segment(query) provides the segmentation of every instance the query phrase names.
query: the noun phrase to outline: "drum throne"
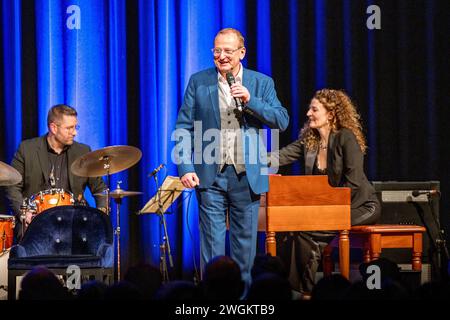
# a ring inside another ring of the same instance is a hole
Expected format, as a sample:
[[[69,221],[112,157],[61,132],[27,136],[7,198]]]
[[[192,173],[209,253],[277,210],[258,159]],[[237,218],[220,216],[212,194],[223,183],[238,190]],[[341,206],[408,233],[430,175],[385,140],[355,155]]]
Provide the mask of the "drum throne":
[[[67,284],[80,284],[86,280],[98,280],[110,284],[113,279],[114,254],[112,225],[108,216],[99,210],[94,208],[81,206],[58,206],[46,210],[32,220],[19,244],[12,246],[8,263],[8,299],[12,300],[16,299],[16,278],[23,275],[36,266],[45,266],[53,272],[67,280]],[[77,275],[78,270],[81,278],[76,279]]]

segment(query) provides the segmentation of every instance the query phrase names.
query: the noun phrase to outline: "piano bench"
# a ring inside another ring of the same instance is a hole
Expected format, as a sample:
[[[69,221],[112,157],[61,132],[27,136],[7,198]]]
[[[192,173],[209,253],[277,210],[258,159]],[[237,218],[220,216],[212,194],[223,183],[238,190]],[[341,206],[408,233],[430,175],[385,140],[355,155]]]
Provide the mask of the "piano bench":
[[[381,253],[384,248],[408,248],[412,249],[412,269],[415,271],[421,271],[422,267],[422,235],[426,231],[425,227],[416,225],[381,225],[368,225],[352,226],[349,234],[350,244],[350,248],[360,248],[364,250],[363,259],[364,264],[379,258]],[[333,262],[331,256],[333,248],[338,246],[336,237],[323,251],[323,268],[324,276],[331,275],[333,268]]]

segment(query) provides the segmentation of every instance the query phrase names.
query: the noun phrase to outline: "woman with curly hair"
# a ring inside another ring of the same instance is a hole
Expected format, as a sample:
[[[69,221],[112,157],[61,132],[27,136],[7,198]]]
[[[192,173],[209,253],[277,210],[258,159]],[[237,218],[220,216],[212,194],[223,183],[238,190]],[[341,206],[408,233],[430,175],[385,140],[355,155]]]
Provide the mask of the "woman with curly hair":
[[[299,139],[280,150],[278,156],[275,152],[271,154],[272,159],[278,158],[279,166],[287,165],[298,160],[302,161],[305,174],[314,175],[327,175],[329,184],[334,187],[351,187],[351,225],[374,224],[380,216],[380,205],[373,187],[369,182],[364,172],[363,165],[363,158],[367,147],[360,121],[360,117],[352,101],[342,90],[323,89],[316,92],[310,103],[307,115],[308,119],[301,131]],[[315,274],[320,263],[323,249],[335,236],[336,232],[318,231],[316,232],[307,232],[285,233],[281,234],[279,253],[289,267],[293,264],[290,261],[293,239],[295,243],[295,260],[297,267],[290,271],[292,280],[292,271],[298,272],[299,288],[300,292],[311,292],[314,284]]]

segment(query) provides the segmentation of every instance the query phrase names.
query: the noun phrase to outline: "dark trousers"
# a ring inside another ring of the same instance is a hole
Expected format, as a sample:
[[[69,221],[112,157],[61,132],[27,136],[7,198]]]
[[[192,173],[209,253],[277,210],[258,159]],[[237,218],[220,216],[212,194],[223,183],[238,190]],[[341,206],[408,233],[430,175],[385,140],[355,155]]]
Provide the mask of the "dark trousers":
[[[197,198],[199,203],[200,233],[200,260],[202,270],[211,259],[219,255],[225,255],[226,219],[227,210],[229,215],[229,228],[230,256],[240,266],[242,279],[245,283],[245,292],[249,288],[251,280],[251,271],[256,253],[256,244],[258,220],[258,213],[260,201],[260,195],[254,194],[249,186],[246,174],[244,173],[238,175],[232,165],[225,165],[222,171],[218,173],[214,182],[208,189],[197,189]]]
[[[338,233],[334,231],[314,231],[312,232],[286,232],[277,234],[277,255],[282,259],[289,274],[289,278],[292,288],[302,293],[307,292],[311,292],[315,282],[316,273],[322,261],[322,254],[324,249],[334,238]],[[351,210],[351,225],[374,224],[378,220],[381,210],[378,200],[374,197],[363,206]]]

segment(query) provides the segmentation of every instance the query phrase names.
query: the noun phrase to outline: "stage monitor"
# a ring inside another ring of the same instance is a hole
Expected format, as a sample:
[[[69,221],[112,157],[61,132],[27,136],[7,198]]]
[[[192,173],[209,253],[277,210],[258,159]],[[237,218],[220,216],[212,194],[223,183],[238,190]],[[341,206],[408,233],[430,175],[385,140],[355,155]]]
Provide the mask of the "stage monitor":
[[[436,254],[436,248],[434,244],[439,234],[440,226],[439,211],[440,185],[439,181],[411,182],[388,181],[384,182],[380,181],[373,181],[372,183],[377,193],[377,196],[382,206],[381,219],[377,222],[380,224],[411,224],[425,226],[427,230],[423,237],[423,255],[422,260],[424,264],[431,264],[433,274],[438,271],[438,262]],[[411,254],[410,250],[404,249],[384,249],[381,256],[389,259],[399,264],[404,264],[411,263]]]

